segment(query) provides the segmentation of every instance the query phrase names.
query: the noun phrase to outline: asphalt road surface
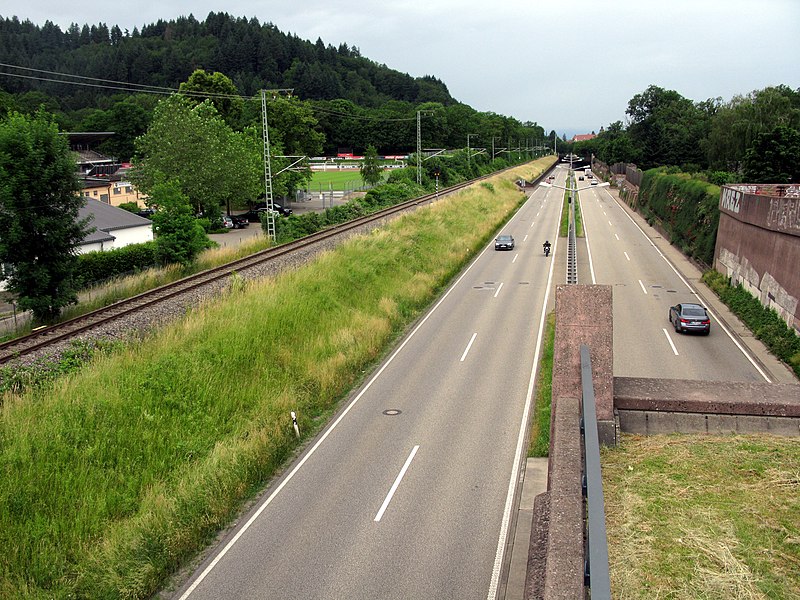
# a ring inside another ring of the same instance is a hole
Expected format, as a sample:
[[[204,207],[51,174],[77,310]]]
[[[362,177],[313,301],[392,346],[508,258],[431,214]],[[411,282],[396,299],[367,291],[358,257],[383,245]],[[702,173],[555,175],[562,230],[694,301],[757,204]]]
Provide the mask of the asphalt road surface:
[[[527,445],[524,434],[552,262],[540,248],[546,236],[555,244],[562,191],[539,189],[502,230],[517,238],[514,251],[496,252],[491,243],[358,391],[314,445],[309,448],[197,570],[174,597],[185,599],[325,599],[494,598],[499,583],[522,456]]]

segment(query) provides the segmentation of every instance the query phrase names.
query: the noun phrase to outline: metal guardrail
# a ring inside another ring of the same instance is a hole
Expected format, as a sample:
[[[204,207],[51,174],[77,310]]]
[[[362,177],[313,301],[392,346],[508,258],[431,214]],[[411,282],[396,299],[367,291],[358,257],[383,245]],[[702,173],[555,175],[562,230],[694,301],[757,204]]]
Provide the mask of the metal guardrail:
[[[581,345],[580,352],[582,391],[582,412],[581,427],[584,450],[584,466],[583,485],[586,502],[587,523],[584,580],[589,589],[592,600],[611,599],[607,539],[606,534],[604,505],[595,401],[590,354],[588,346]]]
[[[575,204],[576,198],[570,190],[571,200],[569,204],[570,210],[568,234],[568,251],[566,275],[566,284],[578,284],[577,263],[577,247],[575,227]]]

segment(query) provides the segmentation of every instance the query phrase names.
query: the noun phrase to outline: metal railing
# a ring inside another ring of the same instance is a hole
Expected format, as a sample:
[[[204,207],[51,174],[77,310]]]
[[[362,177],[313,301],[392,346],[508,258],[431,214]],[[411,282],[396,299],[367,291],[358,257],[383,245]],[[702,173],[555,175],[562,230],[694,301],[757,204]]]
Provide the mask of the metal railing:
[[[569,204],[570,210],[568,234],[568,251],[566,275],[566,284],[578,284],[577,263],[577,247],[575,227],[575,204],[576,198],[570,190],[570,198],[571,200]]]
[[[607,540],[605,522],[605,517],[595,399],[592,377],[592,371],[589,347],[581,344],[580,353],[582,392],[582,409],[581,428],[583,440],[584,458],[583,491],[586,498],[586,541],[584,583],[588,588],[592,600],[611,599]]]

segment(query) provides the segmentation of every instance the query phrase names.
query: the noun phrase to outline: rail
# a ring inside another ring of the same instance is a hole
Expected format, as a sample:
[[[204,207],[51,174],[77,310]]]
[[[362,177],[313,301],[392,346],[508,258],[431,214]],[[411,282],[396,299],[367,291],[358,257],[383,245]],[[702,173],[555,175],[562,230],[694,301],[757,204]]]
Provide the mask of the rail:
[[[583,441],[584,462],[583,489],[586,500],[586,543],[584,577],[584,583],[588,588],[592,600],[611,599],[607,540],[605,522],[605,517],[595,400],[590,354],[588,346],[581,344],[580,354],[582,393],[582,408],[581,429]]]
[[[234,271],[240,272],[317,244],[333,237],[342,235],[366,225],[379,222],[394,215],[437,200],[441,197],[464,188],[519,165],[514,166],[463,182],[442,190],[406,201],[371,214],[340,224],[301,238],[190,276],[60,323],[39,329],[31,334],[0,343],[0,365],[72,338],[100,326],[151,306],[174,298],[189,291],[228,278]]]

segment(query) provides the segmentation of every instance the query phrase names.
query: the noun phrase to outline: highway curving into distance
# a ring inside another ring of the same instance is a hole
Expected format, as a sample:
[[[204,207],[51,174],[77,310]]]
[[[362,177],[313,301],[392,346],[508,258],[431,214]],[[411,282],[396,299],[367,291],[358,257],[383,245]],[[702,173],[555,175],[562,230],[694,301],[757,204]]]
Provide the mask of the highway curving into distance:
[[[547,236],[555,245],[563,191],[539,188],[502,230],[516,237],[516,249],[495,252],[492,241],[352,397],[328,427],[269,490],[173,597],[183,599],[323,599],[494,598],[499,587],[511,522],[512,504],[527,443],[525,434],[543,318],[554,261],[543,256],[541,244]]]

